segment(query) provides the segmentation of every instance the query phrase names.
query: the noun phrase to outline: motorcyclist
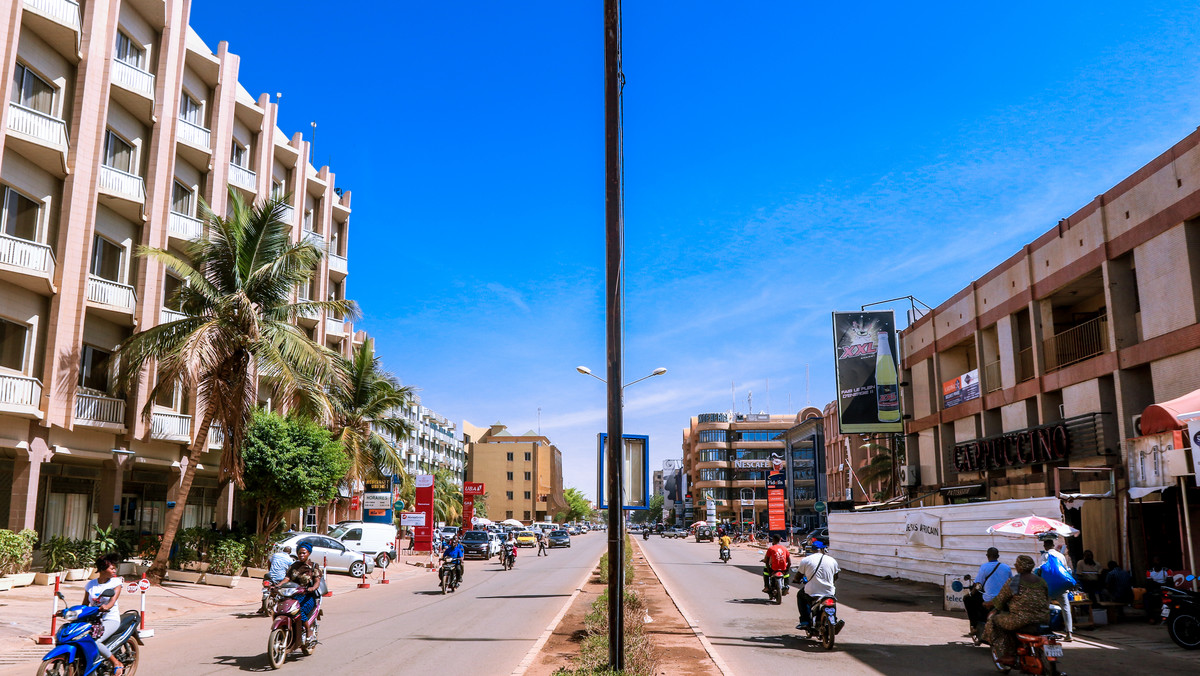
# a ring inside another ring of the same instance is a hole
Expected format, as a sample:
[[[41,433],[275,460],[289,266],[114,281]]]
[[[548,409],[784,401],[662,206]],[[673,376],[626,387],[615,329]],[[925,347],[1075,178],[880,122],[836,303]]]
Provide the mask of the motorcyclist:
[[[769,585],[772,572],[785,572],[784,595],[788,593],[786,574],[790,571],[791,557],[789,550],[781,544],[779,535],[771,535],[771,545],[766,551],[762,560],[764,564],[763,575],[763,593],[770,593]]]
[[[98,607],[105,612],[100,621],[103,632],[96,642],[98,652],[111,663],[113,676],[122,676],[125,667],[113,654],[104,641],[116,633],[120,625],[120,613],[118,601],[123,584],[122,578],[116,576],[117,569],[106,557],[100,557],[95,563],[98,577],[86,583],[84,591],[84,605]],[[110,598],[102,595],[109,591],[114,592]]]
[[[811,624],[811,605],[817,597],[836,597],[836,581],[841,570],[835,559],[828,554],[822,541],[814,540],[812,544],[815,552],[800,560],[797,567],[796,578],[797,583],[803,581],[804,585],[797,597],[797,602],[800,619],[797,629],[807,629]],[[844,621],[839,619],[835,629],[838,633],[844,625]]]
[[[504,554],[513,558],[513,565],[515,565],[515,560],[517,556],[517,541],[514,533],[510,533],[508,538],[504,544]]]
[[[291,555],[292,550],[291,546],[286,546],[272,554],[269,560],[269,569],[266,575],[266,579],[276,584],[280,583],[286,576],[288,569],[296,559]]]
[[[298,599],[300,607],[302,622],[307,623],[316,608],[323,572],[320,566],[310,560],[312,545],[307,542],[300,542],[296,548],[297,559],[288,568],[285,574],[287,579],[305,589],[305,593]]]
[[[720,554],[724,555],[728,550],[730,552],[732,541],[728,534],[722,533],[718,540]]]
[[[453,569],[457,584],[461,584],[463,577],[463,560],[465,556],[465,551],[457,536],[448,541],[442,555],[444,560],[451,560],[453,563]],[[442,569],[439,569],[439,582],[441,582],[443,573]]]

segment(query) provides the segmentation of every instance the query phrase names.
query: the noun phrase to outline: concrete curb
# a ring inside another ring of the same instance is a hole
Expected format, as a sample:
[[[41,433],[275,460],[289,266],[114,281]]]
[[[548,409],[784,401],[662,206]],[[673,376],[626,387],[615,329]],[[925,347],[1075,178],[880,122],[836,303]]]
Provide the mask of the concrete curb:
[[[527,653],[515,669],[511,672],[511,676],[523,676],[527,670],[531,667],[543,648],[574,602],[582,591],[582,587],[588,580],[599,563],[599,556],[596,564],[589,568],[577,585],[575,590],[570,596],[536,642]],[[730,673],[725,676],[732,676]]]
[[[681,604],[678,599],[672,592],[666,582],[652,562],[645,549],[639,543],[638,548],[647,564],[653,572],[666,593],[694,634],[698,638],[713,662],[724,676],[736,676],[719,655],[714,647],[699,626]]]

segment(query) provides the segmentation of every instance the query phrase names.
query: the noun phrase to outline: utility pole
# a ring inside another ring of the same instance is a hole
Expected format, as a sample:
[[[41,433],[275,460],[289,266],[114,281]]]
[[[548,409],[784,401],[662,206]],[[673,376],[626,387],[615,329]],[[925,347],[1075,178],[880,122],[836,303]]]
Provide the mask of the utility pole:
[[[605,58],[604,62],[605,120],[605,198],[606,262],[607,424],[608,572],[609,666],[614,671],[624,671],[624,630],[623,596],[624,576],[623,468],[622,361],[623,249],[622,145],[621,92],[623,81],[621,58],[621,0],[604,0]]]

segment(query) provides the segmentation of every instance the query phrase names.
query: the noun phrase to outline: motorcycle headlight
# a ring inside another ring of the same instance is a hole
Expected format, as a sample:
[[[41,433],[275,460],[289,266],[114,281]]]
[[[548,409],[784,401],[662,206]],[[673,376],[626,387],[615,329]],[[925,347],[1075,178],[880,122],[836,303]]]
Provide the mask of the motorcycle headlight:
[[[62,616],[65,621],[69,622],[73,621],[77,619],[79,615],[79,611],[75,609],[64,609],[62,612]]]

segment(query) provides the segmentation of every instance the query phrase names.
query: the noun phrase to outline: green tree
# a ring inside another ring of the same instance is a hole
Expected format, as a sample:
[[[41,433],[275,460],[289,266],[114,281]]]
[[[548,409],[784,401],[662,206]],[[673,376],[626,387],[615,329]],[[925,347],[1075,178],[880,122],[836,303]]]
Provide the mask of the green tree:
[[[639,510],[633,511],[630,517],[630,522],[635,524],[654,523],[661,519],[662,510],[664,501],[662,494],[656,494],[651,497],[647,510]]]
[[[473,503],[475,516],[481,518],[488,518],[487,500],[490,495],[486,492],[482,495],[476,496]]]
[[[568,509],[557,514],[557,520],[564,522],[572,522],[584,520],[589,520],[593,517],[594,511],[590,505],[585,495],[578,489],[572,487],[565,490],[563,494]]]
[[[118,386],[125,391],[135,389],[149,372],[152,384],[143,415],[149,421],[157,394],[180,385],[196,401],[199,418],[178,492],[177,507],[167,512],[162,542],[149,573],[151,580],[161,580],[202,453],[206,450],[211,426],[219,423],[224,437],[219,477],[242,486],[242,441],[261,387],[269,391],[272,398],[320,420],[328,420],[331,407],[326,392],[340,379],[337,354],[311,340],[294,321],[302,314],[358,313],[353,301],[294,301],[295,290],[312,277],[324,252],[308,241],[292,242],[290,225],[283,220],[284,199],[274,199],[258,205],[248,205],[236,189],[230,188],[229,216],[223,219],[201,204],[208,234],[188,243],[185,257],[164,249],[142,248],[138,254],[157,262],[184,282],[175,296],[184,317],[139,331],[118,346],[114,360]]]
[[[393,375],[383,370],[380,361],[374,352],[373,339],[369,339],[356,348],[351,359],[340,361],[346,377],[332,392],[333,422],[332,429],[335,437],[340,441],[351,463],[346,479],[355,482],[367,479],[400,476],[402,482],[406,481],[401,448],[397,448],[396,440],[407,439],[414,428],[408,419],[395,413],[411,404],[413,387],[401,386]]]
[[[869,457],[867,465],[857,471],[858,478],[865,487],[879,482],[881,489],[874,494],[873,499],[882,500],[894,497],[894,475],[896,463],[895,457],[895,450],[876,443],[867,443],[862,445],[863,449],[874,454]]]
[[[448,525],[453,525],[460,520],[463,512],[463,499],[461,487],[453,483],[454,475],[449,469],[437,469],[434,473],[434,515],[435,521],[443,521]]]
[[[308,420],[265,412],[261,409],[254,412],[242,444],[244,498],[256,506],[258,539],[264,544],[287,511],[332,500],[350,467],[350,461],[339,442],[332,437],[330,431]]]

